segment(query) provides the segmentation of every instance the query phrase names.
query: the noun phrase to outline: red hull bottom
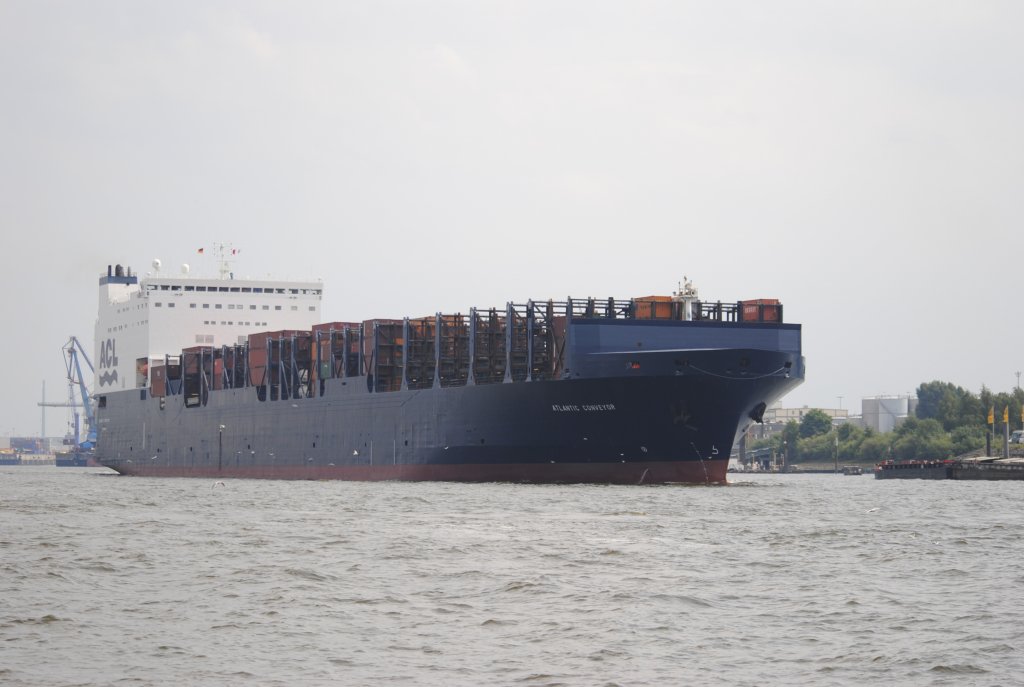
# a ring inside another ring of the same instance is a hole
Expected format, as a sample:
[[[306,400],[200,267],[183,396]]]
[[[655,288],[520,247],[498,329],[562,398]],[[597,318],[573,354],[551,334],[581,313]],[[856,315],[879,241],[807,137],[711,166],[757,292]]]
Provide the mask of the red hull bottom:
[[[172,477],[238,478],[300,480],[492,482],[626,484],[726,484],[728,460],[708,460],[704,461],[620,463],[510,464],[484,465],[465,464],[353,466],[226,466],[222,469],[145,465],[141,463],[119,466],[118,471],[125,475]]]

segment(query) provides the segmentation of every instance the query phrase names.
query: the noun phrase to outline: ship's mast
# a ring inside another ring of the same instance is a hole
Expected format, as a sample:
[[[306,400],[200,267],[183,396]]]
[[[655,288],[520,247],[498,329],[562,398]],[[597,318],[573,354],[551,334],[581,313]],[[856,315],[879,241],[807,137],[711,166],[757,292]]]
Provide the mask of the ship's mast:
[[[695,305],[698,301],[698,292],[688,277],[684,276],[683,281],[679,283],[678,290],[673,293],[673,300],[682,303],[682,320],[690,320],[694,319],[694,309]]]
[[[231,243],[214,243],[214,250],[218,263],[219,278],[223,280],[233,277],[230,266],[234,259],[234,257],[238,252]]]

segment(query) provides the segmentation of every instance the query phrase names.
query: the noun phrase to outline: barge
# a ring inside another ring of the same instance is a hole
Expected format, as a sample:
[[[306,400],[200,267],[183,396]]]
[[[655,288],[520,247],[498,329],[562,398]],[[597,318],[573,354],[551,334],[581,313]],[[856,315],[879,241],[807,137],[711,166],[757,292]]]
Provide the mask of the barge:
[[[955,462],[951,468],[950,478],[958,480],[980,480],[991,481],[1024,480],[1024,460],[1019,458],[999,459],[962,459]]]
[[[948,479],[954,462],[946,460],[919,460],[897,461],[888,460],[875,465],[874,474],[877,479]]]

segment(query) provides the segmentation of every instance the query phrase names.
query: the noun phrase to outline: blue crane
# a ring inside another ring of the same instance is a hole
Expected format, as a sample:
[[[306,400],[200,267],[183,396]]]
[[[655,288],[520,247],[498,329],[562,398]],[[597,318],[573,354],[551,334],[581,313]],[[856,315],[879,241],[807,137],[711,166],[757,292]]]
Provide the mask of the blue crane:
[[[92,363],[77,337],[71,336],[63,348],[66,360],[67,374],[72,397],[77,386],[82,407],[85,413],[86,425],[86,435],[84,440],[80,441],[79,415],[77,409],[77,403],[74,413],[74,440],[76,448],[87,450],[91,449],[95,446],[97,437],[96,430],[95,413],[92,403],[92,399],[83,377],[80,359],[84,360],[90,371],[94,374],[94,368]]]

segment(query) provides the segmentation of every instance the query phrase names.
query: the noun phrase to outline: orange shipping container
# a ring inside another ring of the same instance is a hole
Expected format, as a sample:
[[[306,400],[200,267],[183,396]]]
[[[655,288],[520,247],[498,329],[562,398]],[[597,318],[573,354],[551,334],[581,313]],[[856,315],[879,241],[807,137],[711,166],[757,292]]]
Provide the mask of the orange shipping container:
[[[777,299],[758,299],[754,300],[741,301],[741,320],[751,322],[757,321],[776,322],[780,321],[781,309],[781,305]]]
[[[636,310],[635,317],[638,319],[671,319],[673,316],[673,303],[671,297],[647,297],[642,299],[634,299]]]

